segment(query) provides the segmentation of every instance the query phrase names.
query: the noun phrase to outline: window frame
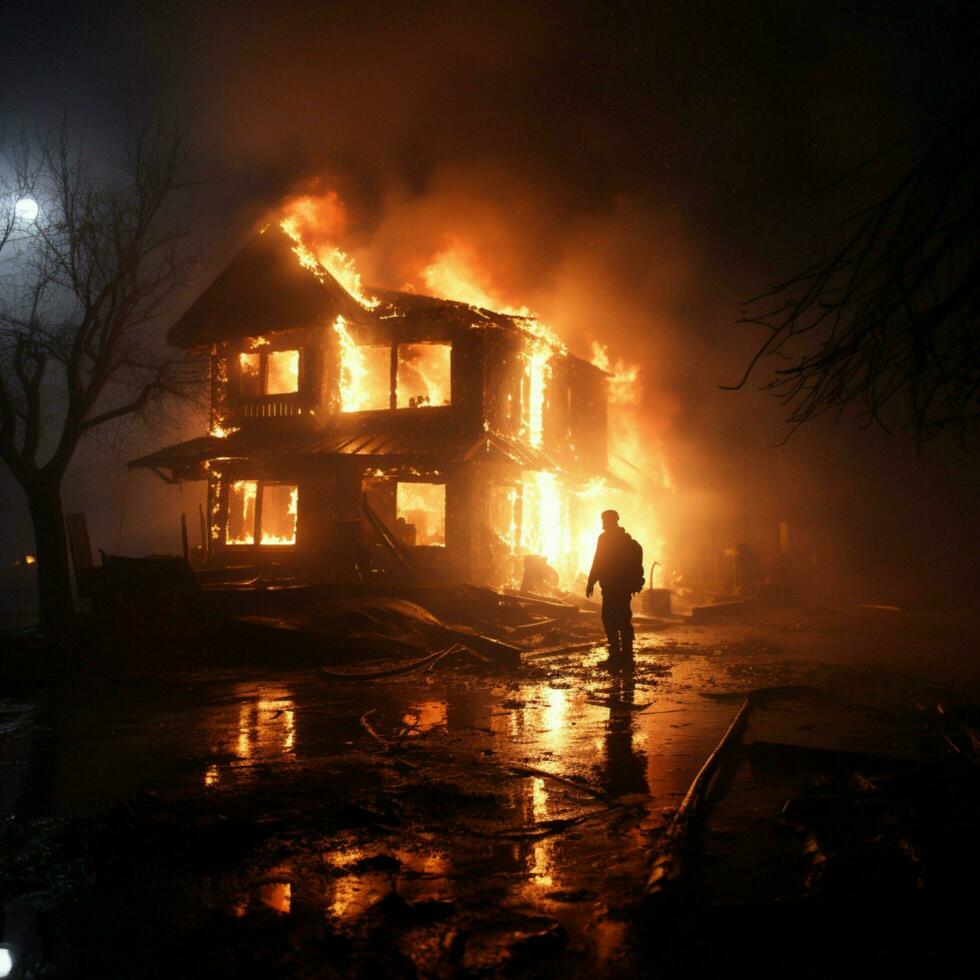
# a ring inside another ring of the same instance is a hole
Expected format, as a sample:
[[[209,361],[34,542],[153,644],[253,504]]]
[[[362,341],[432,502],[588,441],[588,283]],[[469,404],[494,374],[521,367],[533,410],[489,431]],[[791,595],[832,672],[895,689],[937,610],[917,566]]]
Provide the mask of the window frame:
[[[449,340],[410,340],[400,341],[394,340],[381,342],[356,344],[357,347],[381,349],[388,351],[388,387],[389,393],[388,406],[384,408],[361,409],[355,412],[345,412],[341,409],[340,413],[349,415],[372,412],[416,411],[420,409],[448,409],[453,407],[454,402],[453,341]],[[441,405],[399,406],[397,402],[398,384],[399,346],[404,347],[440,346],[449,348],[449,402]]]
[[[392,347],[392,360],[391,399],[392,409],[400,411],[408,410],[412,411],[421,408],[451,408],[453,404],[453,342],[449,340],[430,340],[428,341],[417,341],[393,342]],[[398,385],[399,347],[426,347],[447,347],[449,352],[449,400],[445,404],[435,405],[419,405],[415,406],[407,405],[399,406],[397,402],[398,392]]]
[[[302,345],[295,346],[275,347],[267,344],[253,349],[244,349],[237,351],[234,358],[235,386],[237,400],[241,402],[249,402],[296,398],[303,393],[304,349]],[[266,393],[268,379],[269,353],[297,352],[297,364],[296,387],[293,391],[277,393]],[[254,394],[246,393],[244,387],[244,374],[241,363],[241,355],[259,355],[259,392]]]
[[[442,536],[443,540],[441,544],[421,544],[417,542],[410,547],[422,549],[432,549],[444,553],[448,544],[448,480],[423,479],[419,478],[402,479],[396,476],[394,480],[395,485],[394,494],[394,518],[396,525],[399,516],[398,495],[398,486],[407,485],[441,486],[443,490],[442,497]]]
[[[299,497],[300,483],[283,480],[265,480],[254,478],[243,478],[241,479],[229,479],[226,484],[224,506],[224,515],[222,541],[223,546],[237,550],[249,548],[271,548],[276,549],[295,548],[299,540]],[[279,543],[262,543],[262,517],[264,490],[266,486],[284,486],[297,489],[297,512],[295,518],[294,540],[291,544]],[[252,528],[252,543],[228,541],[229,525],[229,510],[233,485],[238,483],[256,483],[255,511]]]

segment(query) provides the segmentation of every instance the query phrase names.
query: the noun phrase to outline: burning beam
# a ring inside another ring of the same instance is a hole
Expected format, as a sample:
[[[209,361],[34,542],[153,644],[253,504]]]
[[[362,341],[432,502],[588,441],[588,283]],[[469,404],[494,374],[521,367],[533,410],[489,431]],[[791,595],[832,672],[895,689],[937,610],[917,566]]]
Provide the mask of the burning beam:
[[[281,220],[280,227],[295,242],[292,249],[301,265],[322,281],[327,273],[340,284],[352,298],[364,308],[370,310],[376,308],[380,303],[379,299],[366,295],[354,259],[339,248],[328,245],[320,245],[316,254],[304,245],[300,234],[298,217],[291,216]]]

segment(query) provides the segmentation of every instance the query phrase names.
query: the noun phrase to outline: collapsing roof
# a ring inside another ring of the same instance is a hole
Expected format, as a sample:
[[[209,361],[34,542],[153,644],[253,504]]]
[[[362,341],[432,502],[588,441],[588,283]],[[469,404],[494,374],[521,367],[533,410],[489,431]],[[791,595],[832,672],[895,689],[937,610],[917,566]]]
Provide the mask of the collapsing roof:
[[[330,323],[338,314],[362,324],[397,319],[407,325],[425,326],[437,321],[451,327],[495,327],[528,335],[528,319],[445,299],[373,287],[366,290],[381,302],[373,311],[364,308],[324,269],[314,275],[297,260],[292,239],[275,223],[250,239],[226,267],[222,270],[170,329],[167,343],[184,348],[205,347],[213,343]],[[606,374],[589,362],[566,352],[567,359],[578,367],[601,374]]]

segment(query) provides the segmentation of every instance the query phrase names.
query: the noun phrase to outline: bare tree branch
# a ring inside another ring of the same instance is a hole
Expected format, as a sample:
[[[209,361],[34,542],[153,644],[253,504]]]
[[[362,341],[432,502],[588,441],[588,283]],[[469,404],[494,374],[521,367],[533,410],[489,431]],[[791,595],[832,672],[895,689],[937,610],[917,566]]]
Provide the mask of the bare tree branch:
[[[36,537],[63,551],[63,531],[52,526],[60,519],[60,483],[82,437],[129,416],[142,415],[167,398],[190,398],[200,390],[203,372],[166,349],[156,328],[195,262],[186,229],[174,209],[174,195],[183,188],[187,156],[183,132],[152,116],[126,128],[119,162],[112,167],[92,157],[64,120],[59,130],[34,140],[0,141],[5,167],[0,170],[0,253],[4,274],[0,279],[0,457],[23,487],[35,519]],[[37,220],[25,221],[15,203],[28,192],[41,205]],[[67,572],[67,559],[52,550],[45,562]],[[38,554],[39,575],[43,578],[42,555]],[[59,584],[62,602],[68,586]]]
[[[761,362],[772,357],[785,361],[761,387],[787,405],[790,434],[802,424],[828,412],[842,413],[849,405],[859,405],[866,423],[888,429],[892,415],[920,442],[952,427],[963,438],[980,423],[980,341],[976,327],[980,316],[980,98],[944,126],[934,128],[918,140],[919,159],[882,200],[851,218],[849,236],[837,252],[748,302],[746,315],[738,322],[765,326],[769,333],[732,390],[743,387]]]

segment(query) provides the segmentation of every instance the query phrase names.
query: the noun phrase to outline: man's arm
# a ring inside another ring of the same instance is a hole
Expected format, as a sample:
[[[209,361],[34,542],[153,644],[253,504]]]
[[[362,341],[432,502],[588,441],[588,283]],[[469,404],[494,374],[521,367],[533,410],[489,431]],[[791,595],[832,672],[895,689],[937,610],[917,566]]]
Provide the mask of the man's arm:
[[[587,598],[591,597],[593,593],[595,584],[600,576],[602,543],[602,537],[600,534],[597,545],[589,576],[585,594]]]

